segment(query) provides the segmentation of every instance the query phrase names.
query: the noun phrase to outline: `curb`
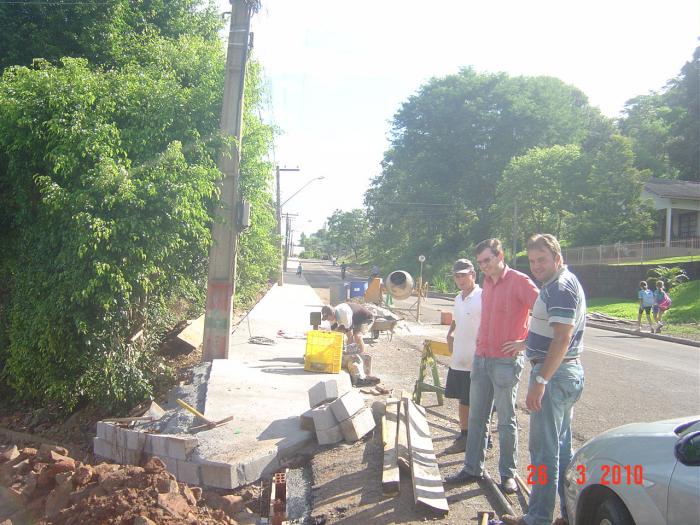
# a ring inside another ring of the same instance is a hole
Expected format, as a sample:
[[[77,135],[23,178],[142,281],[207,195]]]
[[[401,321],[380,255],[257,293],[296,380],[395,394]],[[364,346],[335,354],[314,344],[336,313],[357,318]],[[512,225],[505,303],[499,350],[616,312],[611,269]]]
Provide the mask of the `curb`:
[[[606,324],[587,321],[585,326],[589,327],[611,331],[633,335],[640,337],[652,338],[668,342],[672,342],[689,346],[698,347],[700,348],[700,342],[681,338],[673,337],[665,335],[648,333],[649,332],[642,332],[616,327],[612,327]]]

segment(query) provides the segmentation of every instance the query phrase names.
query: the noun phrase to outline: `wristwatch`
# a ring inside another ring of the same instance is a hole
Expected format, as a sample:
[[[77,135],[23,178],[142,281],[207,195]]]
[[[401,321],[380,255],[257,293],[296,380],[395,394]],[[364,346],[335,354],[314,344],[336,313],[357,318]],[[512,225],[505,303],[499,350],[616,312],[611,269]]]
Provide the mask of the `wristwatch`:
[[[549,381],[543,378],[542,376],[538,375],[535,377],[535,381],[540,384],[545,385],[547,385]]]

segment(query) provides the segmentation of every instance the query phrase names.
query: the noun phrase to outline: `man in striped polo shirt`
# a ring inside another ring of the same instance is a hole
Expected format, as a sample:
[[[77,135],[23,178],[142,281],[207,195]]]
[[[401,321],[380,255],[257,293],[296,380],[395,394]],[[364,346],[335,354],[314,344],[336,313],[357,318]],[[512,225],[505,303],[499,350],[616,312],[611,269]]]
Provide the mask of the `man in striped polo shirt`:
[[[560,245],[554,236],[547,234],[536,234],[529,239],[527,245],[528,256],[532,273],[542,286],[532,312],[532,317],[526,343],[526,355],[532,366],[526,403],[530,413],[530,425],[529,444],[533,484],[527,515],[520,517],[506,515],[501,518],[506,524],[525,525],[551,525],[557,492],[560,496],[562,516],[556,523],[567,523],[563,489],[564,473],[572,458],[571,429],[573,406],[581,396],[584,384],[584,373],[579,357],[582,351],[586,311],[585,295],[578,280],[563,263]]]

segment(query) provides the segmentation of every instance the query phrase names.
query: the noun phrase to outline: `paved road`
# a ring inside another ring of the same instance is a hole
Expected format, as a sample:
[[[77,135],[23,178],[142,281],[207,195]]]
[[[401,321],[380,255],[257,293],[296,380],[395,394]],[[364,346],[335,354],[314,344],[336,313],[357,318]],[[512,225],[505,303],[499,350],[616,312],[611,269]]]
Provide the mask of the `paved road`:
[[[700,413],[700,348],[588,327],[584,338],[585,350],[582,360],[586,371],[586,385],[583,397],[576,406],[576,430],[578,439],[585,440],[607,429],[626,423],[638,421],[650,421]],[[339,268],[333,267],[329,261],[305,262],[304,276],[311,286],[318,288],[340,283]],[[440,298],[428,298],[423,305],[421,320],[426,324],[438,324],[441,310],[452,310],[452,300]],[[528,370],[523,375],[519,396],[523,407]],[[397,301],[397,305],[407,308],[415,304],[415,297],[405,301]],[[348,280],[365,277],[348,274]],[[416,314],[405,313],[407,318]]]

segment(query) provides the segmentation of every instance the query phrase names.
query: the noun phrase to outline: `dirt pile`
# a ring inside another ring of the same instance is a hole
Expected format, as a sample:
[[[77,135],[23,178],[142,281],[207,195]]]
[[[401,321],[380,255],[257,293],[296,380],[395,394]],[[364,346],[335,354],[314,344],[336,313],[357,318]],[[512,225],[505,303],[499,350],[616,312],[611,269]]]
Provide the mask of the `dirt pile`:
[[[212,492],[203,494],[202,489],[177,482],[174,476],[165,470],[165,464],[157,457],[150,458],[142,467],[102,463],[94,466],[74,460],[63,447],[43,445],[37,449],[11,447],[0,454],[0,525],[18,525],[31,523],[61,525],[96,523],[107,524],[127,523],[136,525],[161,524],[237,524],[233,517],[245,509],[245,499],[236,495],[223,495]]]

